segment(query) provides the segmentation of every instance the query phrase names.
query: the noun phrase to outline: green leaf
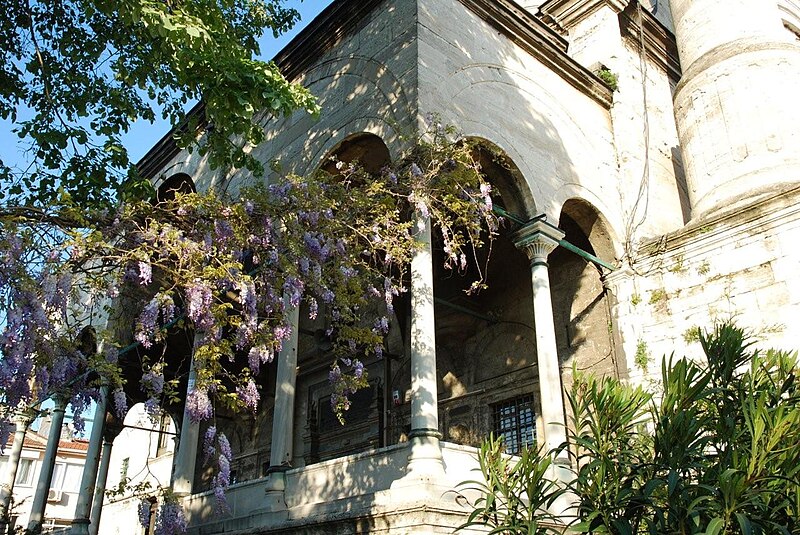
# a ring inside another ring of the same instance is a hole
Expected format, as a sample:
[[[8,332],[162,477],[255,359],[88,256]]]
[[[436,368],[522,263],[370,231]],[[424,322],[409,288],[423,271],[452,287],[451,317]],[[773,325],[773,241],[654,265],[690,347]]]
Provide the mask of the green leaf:
[[[717,517],[717,518],[712,519],[709,523],[705,532],[705,535],[717,535],[722,532],[725,526],[725,522],[721,518]]]

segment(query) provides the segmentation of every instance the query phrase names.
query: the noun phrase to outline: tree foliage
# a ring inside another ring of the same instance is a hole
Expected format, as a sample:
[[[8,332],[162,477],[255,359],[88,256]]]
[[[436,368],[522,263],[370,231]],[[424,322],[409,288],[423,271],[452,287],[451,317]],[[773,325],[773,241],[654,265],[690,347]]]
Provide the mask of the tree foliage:
[[[119,196],[140,198],[150,193],[150,184],[139,177],[120,138],[138,118],[152,121],[159,115],[175,126],[182,124],[176,136],[180,145],[208,152],[211,165],[245,167],[258,173],[262,165],[243,150],[245,145],[261,142],[264,134],[259,122],[265,115],[290,113],[297,109],[318,112],[314,98],[303,88],[286,81],[275,65],[254,59],[259,50],[258,39],[266,28],[277,34],[293,26],[299,14],[283,5],[283,0],[114,0],[68,0],[60,1],[2,0],[0,4],[0,117],[10,121],[27,147],[29,166],[23,169],[0,163],[0,203],[47,206],[72,201],[83,207],[110,206]],[[185,109],[191,102],[203,102],[203,112],[187,118]],[[201,121],[214,127],[199,130]]]
[[[576,522],[569,529],[578,533],[648,534],[800,534],[800,395],[797,356],[774,350],[764,352],[753,349],[742,329],[724,323],[700,337],[705,359],[667,359],[662,368],[663,393],[658,397],[610,378],[578,377],[569,396],[573,416],[569,440],[575,449],[577,469],[571,489],[578,501]],[[490,482],[508,470],[503,463],[493,463],[486,478]],[[540,518],[546,512],[541,508],[523,514]],[[536,462],[527,461],[530,470],[535,473]],[[511,527],[502,533],[517,533]],[[541,495],[530,501],[539,504]]]

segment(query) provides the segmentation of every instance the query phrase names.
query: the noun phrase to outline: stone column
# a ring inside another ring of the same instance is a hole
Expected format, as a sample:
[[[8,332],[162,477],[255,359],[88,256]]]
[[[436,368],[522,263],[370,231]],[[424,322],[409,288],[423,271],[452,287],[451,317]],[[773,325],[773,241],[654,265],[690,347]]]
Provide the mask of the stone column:
[[[7,530],[8,518],[8,512],[13,494],[14,483],[16,478],[21,452],[24,442],[24,438],[28,427],[34,418],[34,411],[28,410],[23,410],[15,413],[12,420],[15,425],[15,429],[14,438],[3,478],[0,484],[0,533],[4,534]]]
[[[561,230],[540,220],[526,225],[512,236],[516,246],[524,251],[531,261],[531,268],[538,375],[542,416],[544,427],[544,443],[547,450],[560,452],[560,447],[566,440],[565,417],[560,370],[557,350],[548,270],[547,257],[558,245],[564,234]]]
[[[531,270],[538,377],[544,435],[544,445],[555,459],[546,477],[563,485],[569,484],[574,478],[567,449],[561,446],[567,441],[566,422],[560,368],[557,349],[547,259],[548,255],[557,247],[564,234],[561,230],[541,220],[535,220],[517,231],[512,237],[516,246],[524,251],[531,261]],[[573,516],[577,503],[574,495],[567,493],[559,498],[548,507],[551,513],[558,516],[566,523]]]
[[[293,450],[295,394],[299,332],[299,307],[294,307],[288,311],[292,330],[290,338],[284,342],[281,350],[278,355],[274,412],[273,419],[271,452],[266,493],[266,509],[272,511],[285,510],[285,471],[290,468]]]
[[[95,416],[82,475],[80,489],[75,508],[74,518],[70,530],[70,535],[88,535],[92,502],[94,497],[104,433],[105,418],[109,393],[109,386],[101,386],[100,394],[95,411]]]
[[[174,466],[172,486],[173,492],[178,496],[186,496],[192,494],[200,430],[199,422],[193,422],[189,414],[188,407],[184,407],[178,445],[174,460]],[[188,399],[188,393],[193,390],[196,382],[196,376],[194,358],[194,351],[199,345],[203,335],[195,333],[193,353],[190,365],[187,388],[187,395],[184,399]]]
[[[435,479],[444,473],[440,440],[438,416],[438,387],[435,346],[434,297],[430,218],[418,212],[416,216],[416,239],[419,245],[411,261],[411,372],[411,412],[410,451],[407,474],[424,478]]]
[[[27,529],[28,533],[37,534],[41,532],[48,492],[52,482],[52,477],[61,435],[62,427],[67,401],[67,397],[56,396],[55,405],[51,412],[51,424],[39,478],[33,500]]]
[[[800,82],[800,46],[784,28],[776,2],[759,0],[670,0],[683,76],[674,93],[675,118],[682,150],[693,220],[721,210],[732,209],[796,184],[800,169],[800,107],[793,105]]]
[[[110,425],[106,421],[105,431],[103,435],[103,445],[95,489],[94,497],[92,502],[89,529],[90,535],[98,535],[99,526],[101,518],[107,479],[114,440],[122,430],[122,422],[117,425]]]

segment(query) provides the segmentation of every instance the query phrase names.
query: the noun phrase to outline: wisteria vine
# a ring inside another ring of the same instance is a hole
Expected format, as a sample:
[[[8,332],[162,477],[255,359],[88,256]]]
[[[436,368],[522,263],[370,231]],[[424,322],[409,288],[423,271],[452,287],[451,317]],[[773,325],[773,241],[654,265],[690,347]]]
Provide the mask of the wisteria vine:
[[[474,250],[493,238],[499,224],[492,210],[491,188],[482,175],[474,145],[454,139],[454,130],[435,125],[397,162],[378,173],[368,173],[355,162],[336,162],[336,174],[320,172],[308,177],[288,176],[272,183],[243,189],[235,200],[211,192],[183,194],[164,202],[126,202],[113,212],[86,213],[68,209],[55,214],[24,207],[0,208],[0,395],[7,410],[0,416],[6,422],[15,408],[34,406],[50,396],[64,396],[79,413],[101,384],[111,386],[113,409],[123,418],[132,387],[141,389],[148,411],[155,416],[166,401],[177,397],[174,363],[150,348],[163,343],[172,329],[193,333],[194,380],[184,402],[194,421],[210,420],[220,407],[255,412],[260,404],[257,376],[261,367],[274,360],[293,331],[288,312],[302,304],[310,317],[325,316],[334,356],[329,377],[334,386],[333,407],[340,416],[349,406],[348,396],[366,384],[365,355],[381,355],[396,297],[407,288],[407,267],[416,249],[412,212],[430,217],[440,233],[447,268],[458,271],[475,262]],[[143,349],[142,373],[137,385],[125,384],[123,369],[134,345]],[[219,474],[231,460],[222,435],[213,436]],[[89,326],[93,327],[91,345],[77,335]],[[480,268],[473,290],[484,284]]]

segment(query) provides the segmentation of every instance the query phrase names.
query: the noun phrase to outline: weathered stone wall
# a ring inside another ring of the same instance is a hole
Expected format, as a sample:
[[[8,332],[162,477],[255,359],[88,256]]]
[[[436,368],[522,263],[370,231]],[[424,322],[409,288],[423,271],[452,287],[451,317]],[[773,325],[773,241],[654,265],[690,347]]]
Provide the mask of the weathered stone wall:
[[[412,132],[415,126],[417,88],[415,2],[408,0],[386,0],[362,17],[353,15],[345,27],[333,26],[318,41],[300,42],[294,52],[298,62],[307,62],[296,81],[306,86],[318,99],[323,111],[318,119],[300,111],[287,118],[265,118],[266,141],[252,150],[252,154],[264,163],[279,162],[282,173],[293,172],[304,174],[324,164],[327,156],[347,137],[363,132],[376,133],[388,146],[395,157],[404,145],[399,136]],[[238,171],[229,176],[209,168],[206,160],[198,155],[181,152],[161,171],[165,178],[180,172],[186,173],[194,179],[200,191],[214,185],[235,194],[238,187],[252,180],[247,172]]]
[[[507,38],[502,32],[456,0],[420,0],[419,7],[419,108],[421,114],[439,113],[443,122],[456,125],[466,136],[487,140],[503,151],[519,170],[530,202],[531,216],[543,212],[556,222],[561,206],[570,197],[586,198],[617,224],[620,220],[617,187],[618,177],[610,115],[606,107],[567,81],[569,77],[557,69],[580,68],[568,60],[561,67],[550,66]],[[541,25],[528,25],[529,38],[547,33]]]
[[[797,188],[790,193],[778,195],[741,210],[731,211],[705,223],[692,225],[647,244],[637,258],[633,271],[615,275],[614,285],[619,302],[618,323],[623,326],[623,335],[629,367],[633,376],[643,378],[642,366],[646,358],[648,372],[658,374],[662,357],[674,353],[678,356],[701,354],[695,329],[711,329],[716,321],[732,320],[755,336],[758,346],[797,350],[798,328],[795,320],[800,316],[800,281],[797,276],[800,265],[800,213],[797,209],[800,192]],[[637,345],[641,361],[636,363]]]

